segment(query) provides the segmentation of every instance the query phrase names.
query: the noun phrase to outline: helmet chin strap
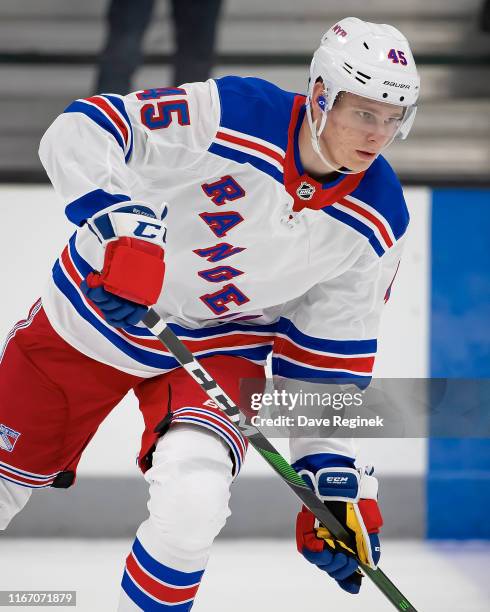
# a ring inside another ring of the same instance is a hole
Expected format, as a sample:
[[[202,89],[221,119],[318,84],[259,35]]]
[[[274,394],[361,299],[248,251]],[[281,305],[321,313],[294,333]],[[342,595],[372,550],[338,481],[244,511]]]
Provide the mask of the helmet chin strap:
[[[358,174],[363,171],[358,171],[342,170],[335,166],[329,161],[327,159],[321,150],[320,145],[319,138],[323,131],[326,125],[328,111],[322,110],[322,119],[320,125],[317,131],[317,126],[318,120],[313,121],[311,109],[311,101],[310,98],[307,102],[306,113],[311,135],[311,142],[312,148],[326,166],[331,170],[346,175]]]

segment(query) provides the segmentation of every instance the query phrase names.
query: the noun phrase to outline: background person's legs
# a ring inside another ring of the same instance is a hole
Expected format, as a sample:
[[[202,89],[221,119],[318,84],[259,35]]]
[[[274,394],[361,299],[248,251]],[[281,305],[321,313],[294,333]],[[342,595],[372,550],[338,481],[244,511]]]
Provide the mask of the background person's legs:
[[[223,0],[188,0],[184,2],[180,0],[172,0],[171,5],[174,23],[175,41],[175,50],[173,84],[178,85],[198,81],[205,81],[210,77],[215,58],[214,50],[218,21]]]
[[[106,43],[99,59],[98,75],[95,88],[96,93],[114,93],[125,95],[132,90],[132,78],[136,70],[141,64],[143,60],[143,38],[153,12],[154,0],[110,0],[107,16],[107,32]]]

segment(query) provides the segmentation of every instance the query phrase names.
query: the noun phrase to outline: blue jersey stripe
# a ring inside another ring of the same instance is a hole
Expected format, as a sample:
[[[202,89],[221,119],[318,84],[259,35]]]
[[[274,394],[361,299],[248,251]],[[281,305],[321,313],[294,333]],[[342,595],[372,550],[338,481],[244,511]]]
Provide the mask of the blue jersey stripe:
[[[37,475],[17,469],[12,467],[7,464],[0,462],[0,467],[6,470],[32,480],[49,480],[56,476],[59,472],[54,473],[49,475]]]
[[[174,412],[174,417],[178,418],[182,415],[186,416],[186,411],[190,410],[198,415],[204,415],[198,418],[205,418],[210,417],[222,424],[224,432],[229,434],[228,430],[233,431],[238,438],[242,441],[242,445],[240,445],[240,453],[244,454],[246,451],[246,445],[243,436],[237,426],[227,418],[224,414],[220,415],[214,412],[198,408],[180,408]]]
[[[407,229],[409,222],[409,215],[399,180],[391,166],[383,156],[379,155],[368,169],[359,185],[351,194],[354,197],[376,209],[390,227],[396,240],[400,239]]]
[[[75,267],[82,278],[85,278],[90,272],[94,272],[92,266],[85,260],[80,256],[76,248],[76,238],[77,234],[75,233],[69,238],[68,246],[71,258]]]
[[[125,107],[124,102],[120,97],[114,95],[106,94],[101,95],[111,102],[114,106],[124,118],[128,126],[130,132],[129,141],[129,147],[127,152],[125,156],[125,161],[128,162],[132,154],[133,150],[133,131],[131,122],[128,114]]]
[[[69,203],[65,208],[65,213],[68,219],[73,223],[80,226],[88,219],[102,210],[114,204],[121,202],[129,201],[130,199],[127,195],[119,194],[112,194],[100,189],[96,189]]]
[[[272,350],[272,346],[266,346],[247,349],[239,347],[235,349],[230,348],[226,349],[218,349],[207,351],[198,355],[199,359],[216,355],[225,355],[241,357],[254,361],[264,362]]]
[[[319,383],[331,383],[336,380],[340,380],[342,384],[347,384],[349,379],[357,386],[363,388],[368,386],[372,377],[353,374],[348,372],[338,371],[326,371],[297,365],[278,357],[272,357],[272,370],[273,374],[282,376],[287,378],[291,378],[299,380],[310,380],[314,379]]]
[[[215,412],[211,412],[200,408],[180,408],[174,412],[174,419],[180,418],[182,415],[187,417],[187,411],[190,410],[198,415],[197,417],[189,414],[190,418],[200,418],[205,419],[209,417],[222,424],[223,430],[227,435],[231,435],[228,430],[232,430],[239,439],[240,439],[241,443],[238,447],[241,455],[245,454],[247,450],[246,444],[242,434],[235,424],[222,414],[221,416]]]
[[[280,183],[283,184],[283,173],[278,170],[274,165],[260,158],[217,143],[214,141],[208,150],[209,152],[224,158],[243,164],[248,163],[257,169],[273,178]]]
[[[325,213],[342,222],[348,225],[366,237],[376,253],[380,258],[385,252],[385,250],[376,236],[372,228],[363,223],[353,216],[350,215],[343,211],[338,209],[333,206],[329,206],[322,209]]]
[[[113,136],[121,148],[124,154],[125,150],[125,144],[122,136],[119,130],[107,116],[100,110],[96,107],[88,103],[78,100],[76,100],[69,105],[64,111],[64,113],[79,113],[83,114],[89,118],[100,127]]]
[[[303,347],[325,352],[330,353],[346,355],[369,354],[374,354],[377,350],[377,339],[357,340],[339,340],[323,339],[305,334],[298,329],[288,318],[281,317],[277,328],[277,332],[286,335],[293,341]]]
[[[260,325],[255,326],[251,325],[245,325],[237,323],[229,323],[211,327],[196,329],[189,329],[172,323],[171,325],[174,332],[183,337],[197,339],[211,337],[217,334],[232,332],[247,333],[275,333],[277,328],[277,323]]]
[[[277,327],[277,323],[252,326],[235,323],[222,324],[210,327],[195,329],[190,329],[174,323],[169,323],[169,327],[181,338],[188,339],[203,339],[212,338],[217,335],[229,333],[236,333],[253,334],[266,333],[275,334]],[[140,327],[132,326],[125,329],[127,332],[138,337],[153,337],[153,334],[148,330]]]
[[[288,144],[288,130],[295,94],[281,89],[275,85],[265,80],[253,77],[226,76],[215,80],[220,99],[221,109],[221,117],[220,126],[259,138],[276,146],[285,151]]]
[[[0,479],[2,479],[16,484],[25,488],[31,488],[29,489],[40,488],[44,488],[51,487],[52,483],[36,485],[37,484],[27,484],[13,478],[14,477],[10,478],[3,474],[0,474]]]

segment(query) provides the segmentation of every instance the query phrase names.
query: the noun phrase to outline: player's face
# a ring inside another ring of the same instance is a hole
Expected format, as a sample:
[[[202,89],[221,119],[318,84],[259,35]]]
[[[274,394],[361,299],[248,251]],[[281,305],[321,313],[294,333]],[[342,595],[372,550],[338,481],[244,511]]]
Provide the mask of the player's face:
[[[326,127],[320,137],[322,146],[331,160],[337,165],[358,172],[366,170],[385,146],[390,143],[399,128],[404,112],[403,107],[381,102],[374,101],[351,93],[341,93],[333,107],[329,112]]]

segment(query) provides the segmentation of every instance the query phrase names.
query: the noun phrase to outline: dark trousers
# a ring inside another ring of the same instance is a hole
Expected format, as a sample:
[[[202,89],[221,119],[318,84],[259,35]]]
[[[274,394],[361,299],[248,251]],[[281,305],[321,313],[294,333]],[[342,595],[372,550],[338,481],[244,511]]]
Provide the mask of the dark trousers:
[[[484,2],[481,10],[480,21],[480,27],[483,32],[490,33],[490,0],[484,0]]]
[[[155,0],[110,0],[107,18],[108,29],[106,45],[99,58],[97,79],[95,88],[97,93],[113,93],[126,94],[132,90],[131,80],[136,70],[143,62],[143,38],[152,16]],[[172,82],[167,85],[177,85],[187,82],[202,81],[208,79],[214,62],[214,50],[218,18],[223,0],[170,0],[172,17],[174,26],[175,54],[173,60],[174,71]]]

